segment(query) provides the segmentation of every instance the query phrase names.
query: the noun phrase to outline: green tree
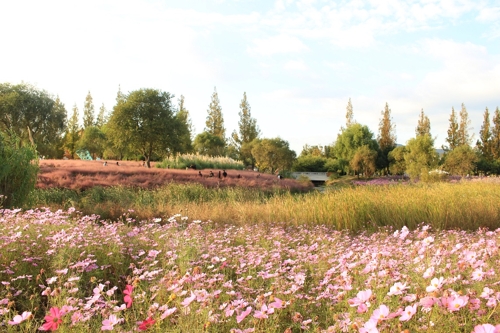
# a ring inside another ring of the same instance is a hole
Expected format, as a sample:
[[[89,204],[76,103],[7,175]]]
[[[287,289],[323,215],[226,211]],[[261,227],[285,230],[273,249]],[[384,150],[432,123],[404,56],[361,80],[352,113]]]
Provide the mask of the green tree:
[[[245,164],[250,165],[254,167],[255,162],[251,153],[248,149],[242,149],[243,145],[247,145],[255,139],[259,137],[260,131],[256,123],[256,119],[251,117],[251,108],[249,104],[247,99],[246,92],[244,92],[243,97],[240,104],[240,108],[239,115],[240,119],[238,123],[239,132],[233,131],[232,136],[232,142],[236,149],[238,153],[239,157]]]
[[[470,145],[472,142],[472,137],[469,133],[469,129],[470,127],[471,121],[468,116],[468,113],[464,104],[462,103],[460,114],[460,121],[458,129],[457,136],[458,146],[463,145]]]
[[[350,162],[351,169],[358,173],[358,178],[362,172],[366,177],[370,177],[376,172],[376,167],[377,151],[370,149],[367,145],[363,145],[356,150],[353,157]]]
[[[194,142],[194,150],[198,153],[202,155],[215,156],[221,156],[224,154],[225,146],[225,142],[218,136],[212,134],[208,132],[204,131],[196,136]]]
[[[492,154],[494,159],[500,159],[500,110],[498,106],[496,109],[492,120],[493,124],[491,140],[491,146]]]
[[[277,171],[290,170],[296,157],[296,153],[290,149],[288,142],[278,137],[279,138],[267,139],[255,139],[253,145],[252,154],[255,158],[257,167],[263,172],[269,172],[273,174]]]
[[[104,154],[105,158],[113,158],[121,160],[126,156],[131,153],[131,149],[129,145],[129,140],[121,134],[122,130],[120,126],[117,122],[110,122],[109,118],[103,129],[102,129],[107,139],[106,142]],[[126,100],[126,96],[121,90],[120,85],[116,97],[116,103],[113,109],[112,113],[116,112],[118,113],[121,107],[125,104]]]
[[[405,158],[404,157],[406,153],[406,147],[404,146],[398,146],[390,152],[388,156],[390,165],[389,167],[392,174],[394,174],[401,175],[405,173],[407,167],[406,166]]]
[[[353,116],[353,107],[351,102],[351,98],[350,97],[346,108],[346,127],[348,127],[355,123]]]
[[[0,85],[0,131],[7,135],[15,134],[22,144],[28,144],[31,140],[35,143],[38,153],[43,156],[56,157],[61,144],[61,139],[64,133],[66,118],[66,111],[63,104],[58,100],[57,105],[53,97],[46,92],[24,83],[16,85],[5,83]]]
[[[73,112],[71,117],[68,122],[67,126],[67,130],[64,142],[64,146],[68,151],[70,156],[74,159],[76,151],[78,147],[78,142],[80,138],[79,114],[78,108],[75,103],[73,107]]]
[[[183,95],[181,95],[179,101],[178,112],[177,110],[176,118],[180,125],[179,132],[179,149],[178,149],[180,153],[188,153],[193,151],[193,141],[192,143],[193,127],[192,122],[190,118],[189,113],[185,106],[185,99]]]
[[[306,156],[325,157],[327,156],[325,149],[325,147],[318,145],[309,146],[308,144],[304,145],[301,153],[300,156]]]
[[[406,162],[407,172],[413,181],[419,178],[426,179],[430,171],[437,167],[439,157],[433,146],[435,141],[428,135],[421,135],[411,139],[407,143],[406,148],[406,152],[404,156],[405,164]]]
[[[292,171],[301,172],[325,172],[326,170],[325,165],[327,161],[326,157],[314,155],[300,155],[294,162],[292,166]]]
[[[104,103],[103,103],[100,108],[99,111],[96,121],[96,127],[101,128],[104,126],[107,121],[106,116],[107,118],[107,111],[105,107]]]
[[[95,120],[93,100],[90,91],[89,91],[86,97],[84,105],[83,114],[83,128],[85,129],[87,128],[95,125]]]
[[[456,116],[454,108],[452,106],[452,111],[449,120],[450,123],[449,128],[447,132],[448,135],[446,139],[445,139],[448,144],[448,146],[444,146],[443,144],[442,148],[446,151],[452,150],[455,148],[459,145],[459,132],[458,134],[459,127]]]
[[[125,143],[134,151],[144,157],[147,167],[150,168],[150,162],[153,156],[163,156],[170,152],[175,152],[178,147],[178,132],[179,126],[171,100],[173,96],[167,92],[163,92],[155,89],[140,89],[129,93],[123,102],[118,102],[114,109],[109,121],[117,131],[111,131],[110,135],[119,137],[116,141]]]
[[[389,107],[387,102],[384,109],[381,113],[382,117],[379,123],[379,134],[377,139],[381,154],[379,155],[380,161],[380,167],[384,168],[388,173],[389,169],[389,165],[388,154],[395,148],[396,144],[395,124],[392,121],[391,115],[391,111]]]
[[[475,168],[475,164],[478,160],[477,156],[473,149],[467,144],[463,144],[446,154],[445,161],[443,166],[444,170],[445,170],[452,174],[457,174],[463,176],[467,174]]]
[[[99,127],[95,126],[90,126],[84,130],[82,135],[77,144],[77,149],[81,149],[86,150],[91,154],[94,159],[97,157],[102,157],[105,147],[106,137],[103,131]]]
[[[423,109],[421,109],[421,111],[416,129],[416,134],[417,136],[422,135],[427,135],[431,136],[430,130],[431,130],[430,120],[429,119],[424,113]]]
[[[15,207],[21,207],[26,201],[30,191],[34,190],[37,179],[37,174],[39,169],[38,164],[38,157],[34,148],[31,144],[21,143],[21,141],[13,131],[7,134],[0,131],[0,208],[4,206],[8,208]]]
[[[479,138],[477,141],[476,146],[483,156],[487,161],[491,161],[493,157],[492,152],[492,143],[491,141],[492,137],[492,133],[490,129],[490,117],[488,108],[486,108],[484,114],[483,119],[483,123],[479,132]]]
[[[206,119],[206,126],[205,131],[213,135],[217,136],[221,139],[226,143],[224,121],[221,108],[220,103],[216,89],[214,87],[214,92],[211,98],[211,103],[209,104],[208,115]]]
[[[369,147],[369,149],[378,152],[379,148],[377,141],[373,138],[374,134],[371,132],[367,126],[356,123],[354,123],[338,135],[337,140],[334,145],[333,150],[334,155],[337,159],[341,159],[350,162],[356,153],[357,149],[365,145]],[[348,169],[343,171],[349,171]]]

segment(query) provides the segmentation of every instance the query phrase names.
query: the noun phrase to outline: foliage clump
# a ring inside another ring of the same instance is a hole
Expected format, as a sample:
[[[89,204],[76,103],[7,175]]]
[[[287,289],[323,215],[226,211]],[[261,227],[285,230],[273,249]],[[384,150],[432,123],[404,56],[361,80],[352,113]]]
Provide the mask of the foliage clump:
[[[30,191],[34,189],[37,179],[38,167],[36,150],[31,146],[21,144],[20,139],[12,132],[10,138],[0,131],[0,195],[4,196],[2,200],[5,207],[20,207],[25,202]]]

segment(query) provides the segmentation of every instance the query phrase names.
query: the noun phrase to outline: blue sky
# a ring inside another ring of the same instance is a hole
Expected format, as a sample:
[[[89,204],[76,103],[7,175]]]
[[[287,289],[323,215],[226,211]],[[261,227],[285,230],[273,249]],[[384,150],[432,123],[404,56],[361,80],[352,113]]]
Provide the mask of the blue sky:
[[[398,143],[405,144],[414,134],[421,108],[431,120],[431,132],[436,138],[436,148],[444,144],[452,106],[458,111],[464,102],[471,120],[471,131],[477,140],[486,106],[493,112],[500,104],[500,5],[498,1],[466,0],[365,0],[343,1],[311,0],[272,0],[92,1],[17,1],[0,2],[0,28],[3,32],[0,56],[0,82],[27,82],[60,97],[69,113],[75,103],[82,113],[85,97],[90,90],[97,110],[103,104],[111,112],[119,85],[124,93],[141,88],[158,88],[184,98],[197,134],[203,131],[212,93],[217,89],[228,135],[237,128],[239,105],[245,91],[263,137],[282,137],[299,154],[305,144],[324,145],[333,143],[345,120],[346,104],[351,97],[355,120],[369,127],[376,136],[382,109],[388,103],[395,123]]]

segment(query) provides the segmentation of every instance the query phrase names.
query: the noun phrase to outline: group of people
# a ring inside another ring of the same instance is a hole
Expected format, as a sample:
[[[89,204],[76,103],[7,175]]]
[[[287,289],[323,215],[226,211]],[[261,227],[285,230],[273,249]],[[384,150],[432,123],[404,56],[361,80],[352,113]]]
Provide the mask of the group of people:
[[[226,178],[228,174],[227,174],[226,170],[221,171],[223,172],[219,171],[218,174],[218,178]],[[214,177],[215,175],[213,171],[211,170],[209,173],[208,177]],[[203,177],[203,175],[200,170],[198,173],[200,177]],[[240,178],[239,176],[238,178]]]

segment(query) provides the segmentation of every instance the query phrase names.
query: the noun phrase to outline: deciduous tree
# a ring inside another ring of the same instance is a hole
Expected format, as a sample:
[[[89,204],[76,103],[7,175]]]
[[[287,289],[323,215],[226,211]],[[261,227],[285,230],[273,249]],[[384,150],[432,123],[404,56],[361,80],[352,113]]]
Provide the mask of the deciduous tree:
[[[6,134],[13,133],[20,139],[22,144],[30,142],[30,133],[39,155],[54,157],[55,153],[59,148],[65,128],[66,116],[66,111],[63,105],[59,100],[57,104],[53,97],[43,90],[39,90],[33,86],[24,83],[16,85],[5,83],[0,85],[0,130]]]
[[[422,135],[427,135],[431,136],[430,129],[431,131],[431,126],[429,118],[424,113],[423,109],[421,109],[421,111],[416,129],[416,134],[417,136]]]
[[[90,91],[89,91],[85,99],[85,101],[83,111],[83,128],[85,129],[88,127],[94,126],[95,124],[95,118],[93,100]]]
[[[363,145],[357,149],[353,157],[350,162],[350,166],[352,170],[356,171],[358,174],[358,178],[362,172],[366,177],[370,177],[376,172],[376,167],[377,151],[370,149],[367,145]]]
[[[367,126],[356,123],[354,123],[339,134],[333,148],[333,152],[335,157],[342,160],[351,161],[357,149],[365,145],[367,145],[371,150],[378,151],[379,147],[377,141],[373,138],[374,134],[371,132]]]
[[[450,115],[449,122],[449,128],[447,132],[447,136],[446,141],[449,145],[441,147],[446,151],[449,151],[454,149],[455,148],[459,145],[459,132],[458,134],[459,127],[456,116],[455,112],[454,107],[452,107],[452,111]]]
[[[471,121],[468,116],[468,113],[466,108],[464,104],[462,103],[460,114],[460,121],[458,129],[457,136],[458,145],[470,145],[472,142],[472,138],[473,138],[469,133],[469,132]]]
[[[193,127],[192,122],[190,118],[189,112],[185,106],[185,99],[183,95],[181,95],[179,100],[179,104],[178,109],[176,116],[178,121],[180,125],[179,132],[179,146],[178,151],[181,153],[189,153],[193,151]]]
[[[388,103],[386,103],[384,110],[381,111],[382,118],[380,119],[379,126],[379,133],[377,139],[379,147],[381,152],[380,156],[380,166],[388,171],[389,167],[388,155],[390,151],[394,149],[396,145],[395,125],[392,121],[391,115],[391,111],[389,108]]]
[[[72,110],[73,110],[72,116],[69,119],[67,126],[67,131],[65,137],[64,143],[64,147],[69,151],[70,157],[74,159],[77,148],[77,145],[80,138],[79,114],[78,109],[75,103]]]
[[[490,117],[488,108],[486,108],[484,114],[483,119],[483,123],[479,132],[479,138],[476,144],[477,148],[481,151],[482,157],[486,159],[487,161],[491,161],[493,157],[492,152],[492,133],[490,129],[491,125],[490,124]]]
[[[247,149],[242,149],[243,146],[247,145],[255,139],[259,137],[260,131],[256,123],[256,119],[251,117],[251,108],[249,104],[247,98],[245,91],[242,98],[240,105],[238,128],[239,132],[233,131],[232,136],[232,141],[238,153],[239,157],[245,164],[249,165],[254,166],[255,162],[249,150]]]
[[[252,153],[256,160],[256,164],[260,171],[269,172],[273,174],[277,171],[290,170],[296,157],[296,153],[290,149],[288,142],[280,138],[275,138],[271,139],[255,139],[253,144]]]
[[[406,153],[406,147],[404,146],[398,146],[390,152],[388,156],[390,165],[389,167],[392,174],[396,174],[401,175],[405,173],[406,171],[406,163],[404,157]]]
[[[224,154],[225,146],[225,142],[218,136],[212,134],[208,132],[204,131],[196,136],[194,142],[194,150],[198,153],[203,155],[214,156],[221,156]]]
[[[179,126],[172,103],[173,96],[169,93],[154,89],[139,89],[131,92],[127,94],[123,102],[119,101],[114,109],[109,122],[112,123],[114,128],[120,130],[111,132],[111,136],[118,136],[120,141],[126,142],[131,149],[144,157],[147,167],[150,167],[150,161],[153,156],[164,156],[169,152],[174,152],[178,146],[178,132]]]
[[[492,120],[493,124],[491,141],[492,153],[494,159],[499,159],[500,157],[500,110],[498,106],[496,109]]]
[[[412,179],[415,180],[422,176],[425,179],[429,172],[437,166],[439,157],[433,146],[435,141],[428,135],[421,135],[411,139],[407,143],[404,158],[406,164],[407,172]]]
[[[445,161],[443,167],[445,170],[452,174],[457,174],[463,176],[467,175],[475,168],[475,164],[478,160],[476,153],[473,150],[468,144],[463,144],[446,154]]]
[[[211,103],[209,104],[208,115],[206,119],[206,124],[205,131],[209,133],[218,137],[224,141],[225,144],[226,140],[225,133],[224,121],[222,113],[222,110],[216,89],[214,87],[214,92],[211,98]]]

